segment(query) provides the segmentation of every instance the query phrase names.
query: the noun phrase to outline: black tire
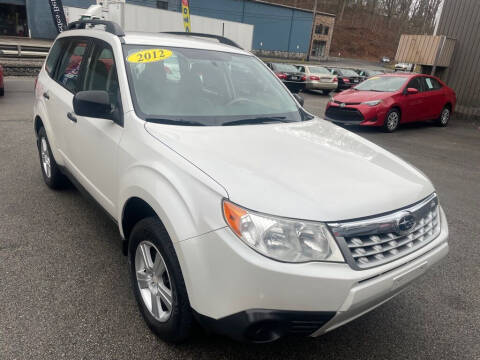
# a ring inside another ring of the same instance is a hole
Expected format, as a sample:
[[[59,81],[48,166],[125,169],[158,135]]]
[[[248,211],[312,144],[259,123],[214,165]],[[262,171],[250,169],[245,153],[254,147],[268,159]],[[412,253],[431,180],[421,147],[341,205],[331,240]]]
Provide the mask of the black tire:
[[[0,88],[0,96],[4,96],[4,88]]]
[[[37,146],[38,150],[42,174],[45,184],[52,189],[62,189],[68,184],[68,180],[66,178],[61,172],[56,162],[52,153],[46,133],[44,127],[41,127],[38,132],[37,141]],[[46,145],[46,152],[48,156],[50,167],[50,172],[48,173],[44,165],[44,160],[42,154],[42,148]]]
[[[194,320],[191,309],[183,276],[174,248],[173,244],[166,230],[161,222],[158,218],[151,217],[140,220],[134,227],[131,233],[129,241],[129,262],[132,285],[135,297],[141,313],[150,329],[160,338],[165,341],[172,343],[180,343],[186,340],[191,334],[194,324]],[[153,244],[155,249],[158,250],[164,262],[166,268],[172,297],[170,314],[167,320],[162,322],[156,319],[143,300],[137,276],[137,271],[135,261],[137,249],[140,245],[146,242]]]
[[[400,123],[401,119],[401,115],[399,110],[397,109],[390,109],[387,114],[384,121],[383,128],[384,132],[386,132],[390,133],[396,131]]]
[[[322,90],[322,94],[326,96],[329,96],[331,92],[331,90]]]
[[[435,122],[437,126],[444,127],[446,127],[448,124],[450,120],[451,116],[451,110],[449,106],[445,106],[442,110],[441,114],[440,115],[436,120]]]

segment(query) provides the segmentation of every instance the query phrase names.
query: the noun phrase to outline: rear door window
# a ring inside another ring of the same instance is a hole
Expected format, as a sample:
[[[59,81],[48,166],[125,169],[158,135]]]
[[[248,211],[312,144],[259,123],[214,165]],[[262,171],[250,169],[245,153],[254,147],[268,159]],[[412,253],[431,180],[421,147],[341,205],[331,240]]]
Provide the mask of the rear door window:
[[[429,91],[437,90],[441,88],[442,87],[441,85],[436,79],[428,77],[424,77],[424,85],[426,90]]]
[[[63,86],[72,93],[76,93],[80,89],[79,79],[81,66],[86,55],[86,51],[88,46],[88,40],[74,40],[68,45],[61,61],[59,69],[56,76],[56,80]]]

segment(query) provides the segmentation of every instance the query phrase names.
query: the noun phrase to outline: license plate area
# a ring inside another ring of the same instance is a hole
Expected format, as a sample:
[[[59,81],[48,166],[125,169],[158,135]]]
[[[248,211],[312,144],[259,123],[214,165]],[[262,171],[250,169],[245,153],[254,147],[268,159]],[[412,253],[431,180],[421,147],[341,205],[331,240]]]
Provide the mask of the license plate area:
[[[427,269],[428,262],[425,262],[413,268],[408,270],[408,271],[394,277],[393,280],[392,290],[394,290],[403,286],[404,286],[423,274],[424,274]]]

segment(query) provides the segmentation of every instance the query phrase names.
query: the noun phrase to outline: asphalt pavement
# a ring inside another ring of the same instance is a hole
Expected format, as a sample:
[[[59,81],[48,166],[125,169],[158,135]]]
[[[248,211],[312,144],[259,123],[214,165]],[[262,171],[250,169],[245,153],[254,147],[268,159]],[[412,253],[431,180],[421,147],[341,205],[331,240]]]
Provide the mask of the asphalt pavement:
[[[480,124],[455,118],[447,129],[424,124],[401,127],[396,133],[386,134],[373,129],[348,128],[353,131],[402,157],[426,173],[435,184],[450,225],[450,254],[444,261],[394,299],[362,317],[319,338],[289,338],[266,345],[241,344],[219,336],[207,335],[199,331],[190,342],[179,346],[168,345],[157,339],[146,326],[137,308],[130,286],[126,259],[122,254],[117,228],[102,211],[73,188],[57,192],[49,190],[42,181],[32,124],[33,79],[6,78],[6,96],[0,100],[0,359],[274,359],[459,359],[476,360],[480,358]],[[328,97],[317,94],[304,94],[309,111],[322,115]]]

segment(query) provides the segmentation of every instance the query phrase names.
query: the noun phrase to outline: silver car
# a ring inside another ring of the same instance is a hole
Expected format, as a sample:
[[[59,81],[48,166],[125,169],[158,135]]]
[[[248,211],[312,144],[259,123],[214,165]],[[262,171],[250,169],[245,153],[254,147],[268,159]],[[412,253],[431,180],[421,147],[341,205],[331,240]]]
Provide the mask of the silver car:
[[[324,67],[317,65],[306,65],[300,64],[296,65],[300,72],[304,72],[306,77],[306,89],[311,90],[321,90],[324,95],[329,95],[332,91],[336,89],[338,85],[338,79],[336,75],[334,75]]]

